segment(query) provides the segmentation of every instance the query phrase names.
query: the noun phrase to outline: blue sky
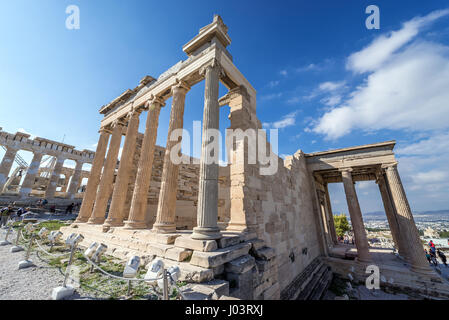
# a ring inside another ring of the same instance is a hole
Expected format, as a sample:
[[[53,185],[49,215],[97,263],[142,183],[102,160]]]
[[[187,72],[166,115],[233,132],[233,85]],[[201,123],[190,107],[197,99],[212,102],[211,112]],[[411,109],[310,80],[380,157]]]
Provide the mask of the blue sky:
[[[25,1],[17,0],[0,4],[0,32],[1,36],[0,65],[0,127],[9,132],[22,131],[75,145],[79,149],[95,149],[101,117],[97,110],[129,88],[134,88],[145,75],[157,77],[175,63],[186,58],[181,48],[204,26],[211,22],[214,13],[220,14],[228,27],[232,43],[228,48],[237,66],[258,92],[257,115],[267,128],[279,128],[279,154],[292,154],[298,149],[311,152],[395,139],[399,168],[413,210],[449,209],[449,89],[449,15],[446,1],[342,1],[154,1],[72,1],[53,0]],[[184,122],[186,129],[191,130],[193,120],[201,120],[204,85],[194,86],[187,96]],[[363,212],[382,210],[380,196],[374,182],[356,184]],[[380,30],[368,30],[365,26],[365,7],[375,3],[380,9]],[[80,8],[80,30],[69,30],[65,28],[66,7],[73,4]],[[331,195],[334,211],[347,211],[342,185],[331,185]],[[162,110],[157,144],[165,145],[170,105],[167,100],[167,106]],[[228,127],[227,111],[221,113],[221,129]],[[145,114],[141,119],[140,132],[144,130]],[[31,155],[22,153],[26,160]]]

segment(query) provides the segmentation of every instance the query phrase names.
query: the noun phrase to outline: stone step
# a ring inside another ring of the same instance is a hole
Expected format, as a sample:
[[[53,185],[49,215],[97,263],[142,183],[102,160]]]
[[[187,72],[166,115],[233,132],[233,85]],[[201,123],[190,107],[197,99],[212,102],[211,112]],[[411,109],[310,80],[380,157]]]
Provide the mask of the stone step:
[[[182,248],[174,247],[166,250],[164,257],[164,258],[180,262],[188,260],[191,256],[193,252],[192,250]]]
[[[192,239],[188,234],[187,236],[183,236],[177,237],[174,243],[175,246],[178,247],[188,249],[195,251],[211,252],[212,251],[216,250],[218,248],[217,243],[216,241],[212,240],[200,240]]]
[[[237,245],[217,250],[212,252],[208,252],[194,251],[191,259],[190,264],[206,268],[213,268],[235,259],[241,256],[248,254],[251,244],[249,243],[243,243]]]
[[[186,300],[219,300],[222,296],[226,297],[229,296],[229,282],[224,280],[220,280],[214,279],[214,280],[204,283],[192,285],[188,285],[181,289],[184,296]]]

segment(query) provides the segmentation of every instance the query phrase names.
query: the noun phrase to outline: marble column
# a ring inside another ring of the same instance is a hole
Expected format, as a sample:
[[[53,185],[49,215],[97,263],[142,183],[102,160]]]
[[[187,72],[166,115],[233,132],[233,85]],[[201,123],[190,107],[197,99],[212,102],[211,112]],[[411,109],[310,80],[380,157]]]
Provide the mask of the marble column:
[[[176,231],[175,216],[178,181],[178,175],[179,165],[172,162],[170,155],[172,148],[179,143],[181,143],[182,137],[181,137],[176,141],[171,141],[170,137],[174,130],[183,128],[183,118],[185,102],[185,97],[187,92],[190,88],[185,82],[177,80],[179,81],[171,88],[173,97],[169,126],[166,148],[164,158],[162,178],[161,187],[159,196],[156,220],[153,226],[153,231],[161,233],[170,233]]]
[[[133,159],[136,148],[136,142],[139,125],[139,118],[141,111],[139,110],[133,110],[128,115],[129,119],[122,154],[116,179],[114,186],[111,203],[107,220],[105,222],[105,226],[123,226],[124,213],[123,212],[128,190]]]
[[[406,195],[397,168],[397,163],[386,166],[386,179],[391,195],[392,201],[395,211],[397,214],[397,219],[400,232],[399,236],[403,238],[404,245],[407,245],[408,260],[411,265],[411,269],[416,272],[426,273],[430,273],[431,270],[425,256],[423,245],[420,239]]]
[[[94,159],[89,176],[87,185],[84,194],[82,203],[79,214],[75,222],[87,222],[91,215],[97,191],[104,162],[105,162],[105,155],[110,133],[110,131],[104,128],[99,130],[100,134],[97,146]]]
[[[49,182],[44,196],[46,199],[50,199],[55,197],[55,194],[57,186],[63,166],[64,162],[66,159],[62,157],[57,157],[55,166],[50,176]]]
[[[400,232],[396,214],[391,199],[385,180],[383,172],[380,172],[377,176],[376,182],[378,185],[387,219],[389,225],[393,240],[397,249],[398,249],[399,254],[407,260],[409,260],[409,256],[407,251],[407,247],[400,236]]]
[[[218,214],[218,174],[219,170],[218,157],[214,152],[219,152],[218,148],[211,150],[212,142],[214,138],[208,130],[219,130],[219,106],[218,102],[219,86],[219,79],[222,72],[221,67],[218,62],[214,60],[213,63],[203,68],[202,72],[205,74],[205,88],[202,139],[202,148],[200,162],[199,183],[197,213],[197,227],[193,228],[192,238],[200,240],[212,240],[222,238],[217,224]],[[219,144],[215,142],[216,147]]]
[[[77,192],[77,188],[79,184],[82,172],[82,169],[84,162],[80,161],[77,161],[76,164],[74,171],[67,193],[67,198],[70,199],[74,199],[75,196]]]
[[[354,183],[351,174],[352,170],[351,168],[341,169],[346,198],[352,226],[354,234],[356,247],[357,247],[358,261],[363,262],[367,262],[371,261],[369,250],[369,246],[363,221],[362,214],[358,200]]]
[[[15,157],[17,153],[18,149],[10,146],[6,146],[6,152],[4,156],[0,165],[0,194],[3,190],[4,186],[8,179],[9,174],[14,161]]]
[[[66,174],[64,178],[64,184],[61,190],[61,192],[67,192],[67,190],[69,183],[70,177],[72,177],[72,175],[68,174]]]
[[[328,189],[328,185],[326,182],[324,186],[325,190],[325,195],[326,207],[328,211],[329,221],[331,232],[332,240],[334,244],[338,244],[338,241],[335,226],[334,221],[332,208],[329,193]]]
[[[106,159],[101,178],[96,195],[93,211],[88,223],[93,224],[102,224],[105,219],[107,205],[112,192],[114,175],[117,163],[123,130],[124,123],[116,119],[112,125],[113,129]]]
[[[151,179],[157,133],[160,110],[165,104],[163,100],[154,96],[149,102],[149,108],[146,123],[146,127],[143,140],[134,189],[131,205],[129,217],[125,224],[125,228],[134,228],[143,229],[148,227],[146,214],[148,199],[148,193]]]
[[[27,197],[31,192],[37,175],[43,155],[42,153],[37,153],[37,152],[33,154],[33,156],[32,161],[28,167],[26,175],[22,184],[19,191],[21,199],[22,198]]]

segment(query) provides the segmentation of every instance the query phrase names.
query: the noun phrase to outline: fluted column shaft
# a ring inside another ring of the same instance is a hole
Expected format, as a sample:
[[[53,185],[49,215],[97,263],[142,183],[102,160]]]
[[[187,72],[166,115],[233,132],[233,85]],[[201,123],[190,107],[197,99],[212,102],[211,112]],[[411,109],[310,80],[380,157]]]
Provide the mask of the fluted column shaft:
[[[369,246],[363,221],[362,214],[358,200],[354,183],[352,177],[351,173],[352,169],[342,170],[342,175],[345,193],[347,201],[350,216],[355,238],[355,242],[357,249],[358,258],[357,259],[361,262],[366,262],[371,261],[369,250]]]
[[[154,157],[154,153],[157,135],[158,123],[160,111],[164,103],[161,99],[155,98],[150,102],[146,123],[146,127],[143,140],[134,189],[131,205],[129,217],[126,223],[126,228],[138,228],[142,229],[148,227],[146,214],[148,198],[148,192],[150,184]]]
[[[108,217],[104,224],[111,226],[122,226],[123,224],[124,215],[123,210],[126,199],[130,177],[131,169],[136,145],[136,141],[138,132],[140,111],[134,110],[129,113],[129,121],[122,153],[117,176],[115,183]]]
[[[179,137],[178,141],[171,141],[170,137],[174,130],[183,128],[183,118],[186,92],[190,89],[186,83],[180,81],[172,87],[172,92],[173,96],[169,127],[166,147],[164,159],[163,168],[161,187],[159,197],[156,220],[153,226],[153,231],[163,233],[168,233],[176,231],[175,217],[179,164],[174,164],[170,158],[171,149],[179,143],[181,143],[182,137]]]
[[[84,193],[83,200],[78,217],[77,216],[76,222],[87,222],[91,215],[94,203],[96,196],[102,170],[105,159],[106,148],[107,148],[110,132],[105,129],[100,129],[100,135],[96,150],[95,157],[92,165],[87,184],[86,189]]]
[[[397,169],[397,165],[393,164],[386,168],[386,173],[387,181],[391,195],[392,200],[397,216],[400,233],[400,237],[403,237],[403,241],[408,247],[407,254],[413,271],[426,273],[431,272],[429,265],[425,257],[423,246],[420,239],[406,195]]]
[[[113,131],[103,171],[96,196],[93,211],[88,223],[93,224],[102,224],[105,219],[107,204],[112,192],[114,174],[117,163],[123,129],[123,122],[116,121],[113,125]]]
[[[327,182],[324,187],[325,187],[325,199],[329,217],[329,221],[332,240],[334,244],[338,244],[338,241],[335,227],[333,215],[332,207],[329,194]]]
[[[383,173],[381,173],[377,178],[376,182],[378,185],[388,222],[394,243],[398,250],[399,254],[409,261],[409,255],[407,251],[407,245],[403,242],[403,238],[400,235],[400,231],[395,210],[394,209],[392,202],[385,180]]]
[[[197,214],[197,227],[193,228],[192,239],[217,239],[222,238],[217,224],[218,212],[218,176],[219,168],[217,160],[218,160],[217,149],[211,150],[212,142],[214,138],[209,131],[214,129],[219,130],[219,106],[218,102],[219,84],[219,77],[221,72],[221,68],[217,61],[205,68],[205,88],[202,139],[202,148],[200,161],[199,184]],[[217,145],[217,141],[213,141]]]
[[[82,172],[82,168],[84,163],[81,161],[77,161],[76,164],[72,178],[70,182],[70,183],[67,194],[67,198],[72,199],[74,199],[75,196],[78,188],[77,188],[80,181],[81,176]]]
[[[45,198],[54,198],[57,186],[65,159],[61,157],[56,159],[56,163],[52,172],[50,178],[45,194]]]
[[[42,153],[34,153],[33,156],[32,160],[27,170],[27,172],[19,192],[22,198],[27,196],[31,193],[40,165],[43,155]]]
[[[14,147],[7,146],[6,148],[6,152],[4,156],[0,165],[0,194],[3,190],[4,186],[8,179],[8,177],[16,155],[18,150],[17,148],[12,148]]]

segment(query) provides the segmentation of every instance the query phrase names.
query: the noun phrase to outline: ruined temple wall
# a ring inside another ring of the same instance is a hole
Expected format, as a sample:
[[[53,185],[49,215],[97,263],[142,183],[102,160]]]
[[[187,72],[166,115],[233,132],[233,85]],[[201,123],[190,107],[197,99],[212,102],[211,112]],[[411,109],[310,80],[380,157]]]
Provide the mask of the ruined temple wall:
[[[190,164],[180,164],[179,168],[177,198],[175,218],[176,225],[178,229],[193,229],[196,225],[197,204],[198,198],[199,168],[199,164],[193,164],[193,158],[190,158]],[[155,147],[152,173],[148,197],[148,203],[147,212],[148,222],[152,225],[155,221],[162,177],[163,163],[165,148],[159,146]],[[227,222],[229,219],[230,201],[229,180],[229,167],[220,167],[219,174],[219,222]],[[124,209],[127,216],[130,209],[141,149],[143,135],[139,133],[136,143],[136,147],[125,206]]]
[[[250,187],[259,187],[259,206],[260,211],[257,215],[257,235],[264,240],[267,246],[272,248],[276,251],[277,273],[280,292],[288,287],[293,281],[314,259],[320,255],[320,250],[315,218],[313,208],[312,188],[310,183],[304,155],[302,152],[298,152],[293,156],[287,157],[285,161],[279,158],[278,171],[273,175],[256,175],[251,178]]]

